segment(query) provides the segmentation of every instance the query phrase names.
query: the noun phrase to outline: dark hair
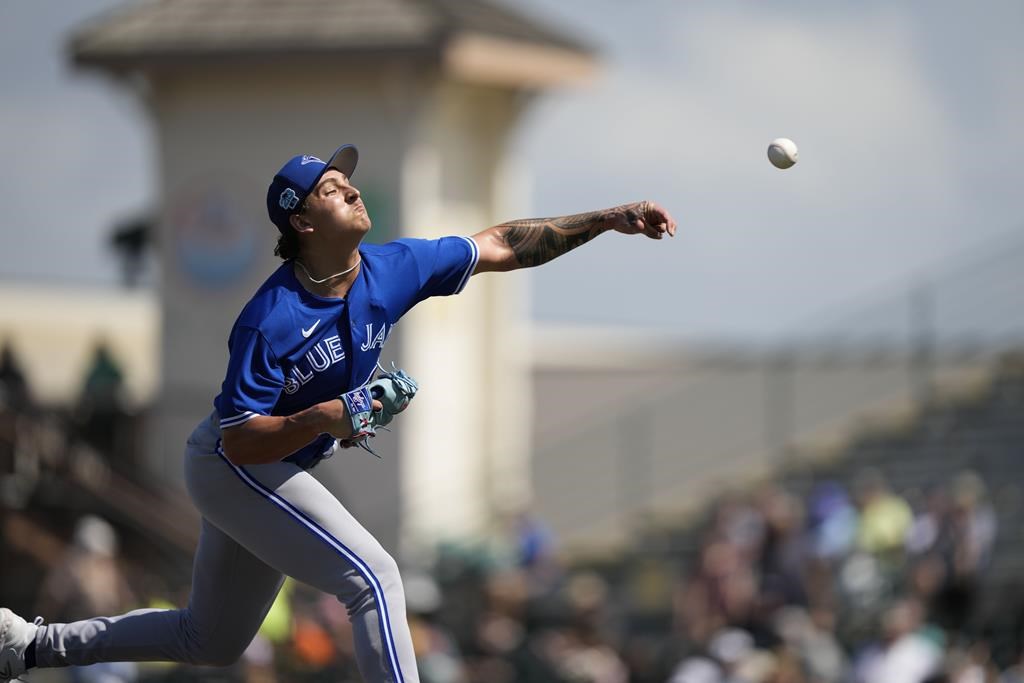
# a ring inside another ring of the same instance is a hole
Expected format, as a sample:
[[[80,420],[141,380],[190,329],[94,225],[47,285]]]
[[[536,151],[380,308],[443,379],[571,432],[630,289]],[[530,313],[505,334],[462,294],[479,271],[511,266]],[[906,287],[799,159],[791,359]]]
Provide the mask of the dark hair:
[[[300,247],[298,234],[294,229],[289,226],[287,230],[283,231],[280,236],[274,250],[274,254],[280,257],[285,261],[294,259],[298,257],[300,253]],[[308,206],[305,200],[295,213],[300,214],[305,212]]]
[[[285,261],[297,258],[299,255],[299,242],[298,235],[293,229],[289,228],[280,235],[274,250],[274,254],[281,257]]]

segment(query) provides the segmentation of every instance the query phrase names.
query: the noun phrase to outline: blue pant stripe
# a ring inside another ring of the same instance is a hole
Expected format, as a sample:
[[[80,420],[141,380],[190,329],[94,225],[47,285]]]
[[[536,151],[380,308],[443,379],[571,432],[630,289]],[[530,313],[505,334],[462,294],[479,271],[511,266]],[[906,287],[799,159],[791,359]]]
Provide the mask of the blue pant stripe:
[[[377,578],[363,560],[332,535],[298,509],[272,491],[268,489],[248,474],[245,469],[230,462],[223,453],[222,449],[219,445],[216,452],[232,469],[244,483],[282,509],[306,527],[355,567],[372,588],[381,612],[380,624],[382,639],[398,681],[404,683],[404,678],[400,668],[391,630],[389,613],[383,590]]]

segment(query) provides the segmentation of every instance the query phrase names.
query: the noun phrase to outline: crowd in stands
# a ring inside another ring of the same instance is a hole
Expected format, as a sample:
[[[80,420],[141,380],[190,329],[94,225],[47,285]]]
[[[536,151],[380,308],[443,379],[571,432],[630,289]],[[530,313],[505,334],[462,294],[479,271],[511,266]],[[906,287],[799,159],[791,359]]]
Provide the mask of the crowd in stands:
[[[128,474],[136,467],[135,455],[128,433],[131,429],[131,420],[125,404],[123,372],[105,344],[97,342],[84,372],[77,396],[66,406],[41,405],[34,395],[16,354],[9,344],[0,345],[0,473],[8,475],[34,469],[33,463],[58,461],[71,446],[81,444],[100,452],[108,466]]]
[[[698,562],[682,585],[674,611],[679,635],[693,650],[680,662],[671,681],[803,681],[883,683],[891,681],[998,681],[977,600],[996,537],[996,516],[981,478],[968,471],[920,496],[904,497],[890,490],[879,472],[865,471],[848,488],[837,482],[822,482],[802,499],[770,485],[745,499],[721,501],[705,534]]]
[[[981,601],[1000,528],[988,483],[971,470],[924,490],[892,491],[880,471],[864,470],[851,481],[821,480],[794,490],[777,481],[717,499],[702,522],[679,535],[690,541],[646,552],[641,548],[609,564],[568,565],[542,522],[525,513],[507,522],[485,546],[441,548],[433,567],[404,570],[410,622],[423,683],[1024,683],[1024,605],[1009,588],[994,612]],[[255,640],[236,665],[222,671],[173,665],[105,665],[65,671],[67,681],[244,681],[255,683],[358,681],[348,617],[338,600],[288,580]],[[168,587],[138,574],[139,565],[122,563],[115,527],[91,514],[78,519],[64,552],[52,561],[31,607],[53,622],[150,606],[176,606],[187,602],[188,585]],[[12,398],[26,389],[6,357],[0,363],[0,463],[6,468]],[[109,392],[109,367],[93,382]],[[0,600],[9,591],[0,583]]]

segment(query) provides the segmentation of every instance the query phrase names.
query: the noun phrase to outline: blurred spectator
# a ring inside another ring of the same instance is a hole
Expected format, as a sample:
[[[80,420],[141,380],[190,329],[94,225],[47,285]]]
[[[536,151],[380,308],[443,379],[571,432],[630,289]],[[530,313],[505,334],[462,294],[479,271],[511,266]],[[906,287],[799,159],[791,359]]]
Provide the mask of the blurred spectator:
[[[518,565],[531,570],[555,563],[555,546],[553,536],[550,529],[537,517],[525,511],[515,516],[515,533]]]
[[[809,533],[811,538],[810,549],[814,557],[831,562],[835,561],[845,556],[852,548],[858,533],[858,513],[843,486],[839,482],[827,481],[817,486],[810,498],[808,519]]]
[[[846,558],[841,567],[838,578],[839,593],[844,605],[856,608],[862,612],[870,612],[886,598],[891,585],[875,557],[867,553],[856,552]]]
[[[468,679],[459,650],[451,633],[440,624],[437,617],[443,601],[440,589],[437,584],[429,575],[406,573],[403,582],[406,594],[406,604],[409,617],[409,622],[420,678],[423,683],[465,683]]]
[[[729,683],[806,683],[797,663],[784,652],[779,656],[771,652],[756,649],[737,665],[733,676]]]
[[[766,521],[761,511],[742,496],[734,493],[726,495],[716,506],[713,524],[714,532],[734,546],[741,554],[752,559],[759,552],[766,533]]]
[[[722,668],[724,680],[728,683],[735,683],[738,679],[738,671],[743,665],[755,652],[755,645],[753,637],[747,632],[741,629],[733,628],[726,628],[714,635],[709,643],[708,652],[718,663]]]
[[[68,622],[100,615],[117,615],[139,605],[119,565],[117,533],[110,524],[96,515],[86,515],[77,522],[70,547],[61,561],[46,575],[38,602],[37,613],[51,615],[52,620]],[[69,669],[71,680],[77,683],[124,683],[137,680],[138,672],[135,663],[105,663]]]
[[[833,633],[835,617],[823,610],[817,612],[814,619],[804,608],[791,606],[781,609],[776,615],[775,626],[777,632],[790,650],[795,653],[803,671],[807,672],[809,678],[817,683],[839,683],[845,679],[848,664],[845,652]]]
[[[989,648],[985,642],[979,640],[966,650],[954,649],[947,658],[946,670],[952,683],[997,683],[999,673],[991,660]]]
[[[947,523],[950,505],[949,497],[945,486],[934,486],[925,499],[924,508],[916,514],[907,534],[906,547],[909,554],[913,556],[919,556],[936,549],[941,540],[942,533]]]
[[[119,447],[124,429],[125,412],[123,372],[106,344],[101,341],[96,344],[91,361],[84,378],[82,388],[75,411],[75,416],[79,435],[88,444],[99,451],[114,468],[125,474],[132,474],[131,454],[124,453]]]
[[[630,673],[616,651],[609,644],[580,637],[579,632],[571,632],[565,642],[565,651],[559,659],[559,669],[565,680],[582,683],[628,683]]]
[[[1000,677],[997,683],[1024,683],[1024,650],[1018,656],[1017,660],[1013,665],[1006,669]]]
[[[543,595],[553,591],[563,576],[563,569],[557,553],[555,539],[550,529],[538,516],[528,510],[516,509],[503,512],[499,517],[499,532],[495,537],[491,546],[493,558],[498,564],[522,569],[525,573],[531,595]]]
[[[896,561],[904,548],[906,537],[913,521],[912,511],[905,500],[891,492],[883,476],[876,470],[865,470],[859,474],[855,482],[857,501],[861,511],[856,545],[863,551],[890,561]]]
[[[31,397],[25,375],[10,343],[5,343],[0,353],[0,411],[6,406],[8,410],[15,412],[27,411],[31,404]]]
[[[975,577],[988,566],[997,528],[997,524],[995,512],[987,497],[986,485],[977,474],[971,471],[959,473],[951,485],[952,511],[951,525],[954,542],[954,575],[958,577]]]
[[[922,610],[919,603],[909,600],[901,600],[890,607],[883,616],[881,641],[869,647],[861,655],[856,667],[856,680],[861,683],[922,683],[938,671],[942,663],[942,642],[936,631],[922,628]]]
[[[934,597],[935,616],[941,626],[957,632],[964,628],[973,614],[980,580],[988,564],[996,532],[996,519],[994,510],[986,498],[986,489],[980,478],[974,472],[965,472],[958,475],[950,485],[950,510],[945,526],[939,536],[943,539],[938,548],[945,566],[945,582]]]
[[[609,607],[610,597],[608,584],[601,576],[592,572],[581,572],[571,577],[566,586],[567,604],[570,616],[570,627],[567,631],[567,650],[560,669],[569,680],[593,683],[626,683],[629,676],[627,668],[613,645],[612,635],[609,629]]]
[[[723,679],[720,667],[711,660],[704,657],[691,657],[681,662],[671,675],[668,683],[721,683]]]
[[[835,573],[853,549],[858,530],[859,518],[857,511],[844,486],[837,481],[825,481],[815,486],[808,499],[808,510],[803,587],[808,605],[830,605],[836,600],[836,580]]]
[[[87,515],[77,520],[72,542],[61,561],[49,571],[43,583],[36,611],[55,620],[74,621],[97,615],[119,614],[138,603],[128,584],[118,562],[118,541],[116,531],[109,523],[95,515]]]
[[[765,531],[759,561],[760,582],[759,599],[762,609],[772,610],[784,604],[806,604],[804,585],[804,564],[807,552],[802,501],[778,488],[773,487],[763,491],[760,496],[759,506],[764,522]]]
[[[930,553],[913,562],[910,566],[907,579],[907,591],[910,596],[915,598],[928,607],[931,614],[942,624],[942,620],[938,618],[937,600],[947,583],[949,574],[945,563],[937,553]]]
[[[22,416],[29,408],[29,394],[24,375],[10,345],[6,343],[0,352],[0,482],[8,475],[14,474],[19,468],[16,459],[19,446],[20,436],[24,426]],[[15,503],[17,497],[8,485],[0,488],[0,501]]]
[[[95,345],[91,362],[84,378],[80,403],[85,404],[93,404],[93,408],[101,408],[113,411],[121,409],[123,401],[123,374],[119,366],[105,342],[101,341]]]
[[[521,570],[505,570],[483,579],[482,604],[478,605],[478,615],[471,649],[479,655],[471,665],[470,678],[474,683],[488,681],[492,675],[497,683],[513,683],[526,675],[544,681],[560,680],[553,666],[546,656],[547,632],[543,629],[549,625],[543,612],[536,620],[537,626],[533,643],[527,640],[528,608],[528,581]]]
[[[676,623],[685,639],[697,643],[706,643],[713,633],[731,624],[746,623],[752,615],[757,594],[757,586],[753,568],[734,545],[722,539],[713,539],[702,548],[695,573],[685,584],[676,601]]]

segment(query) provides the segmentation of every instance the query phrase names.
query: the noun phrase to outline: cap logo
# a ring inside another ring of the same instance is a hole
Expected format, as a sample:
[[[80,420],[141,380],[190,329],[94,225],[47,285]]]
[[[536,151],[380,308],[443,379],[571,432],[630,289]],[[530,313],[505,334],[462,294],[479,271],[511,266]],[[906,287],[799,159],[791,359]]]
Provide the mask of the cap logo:
[[[295,191],[291,188],[287,188],[280,194],[279,203],[280,207],[288,211],[295,209],[299,203],[299,198]]]
[[[300,163],[304,166],[305,165],[315,162],[323,164],[324,162],[316,156],[308,155],[303,155]]]

